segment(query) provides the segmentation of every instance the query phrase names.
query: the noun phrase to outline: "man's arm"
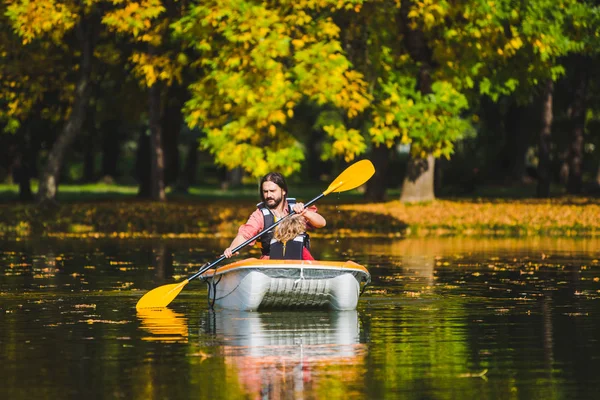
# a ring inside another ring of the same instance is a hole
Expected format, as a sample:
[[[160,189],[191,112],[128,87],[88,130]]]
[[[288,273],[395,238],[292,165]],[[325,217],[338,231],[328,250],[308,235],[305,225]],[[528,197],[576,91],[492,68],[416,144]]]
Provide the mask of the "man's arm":
[[[317,210],[315,206],[311,206],[307,208],[305,208],[303,203],[297,203],[293,206],[293,210],[298,214],[302,215],[306,219],[307,223],[311,225],[313,228],[321,228],[326,225],[326,221],[324,217],[318,214]]]
[[[223,255],[227,258],[229,258],[233,256],[232,250],[243,243],[247,240],[243,235],[239,234],[233,239],[229,247],[224,250]]]
[[[255,210],[251,215],[246,223],[239,228],[237,236],[234,238],[229,247],[224,250],[223,254],[227,259],[233,256],[232,250],[243,243],[248,239],[254,236],[264,229],[264,220],[262,214],[259,210]]]

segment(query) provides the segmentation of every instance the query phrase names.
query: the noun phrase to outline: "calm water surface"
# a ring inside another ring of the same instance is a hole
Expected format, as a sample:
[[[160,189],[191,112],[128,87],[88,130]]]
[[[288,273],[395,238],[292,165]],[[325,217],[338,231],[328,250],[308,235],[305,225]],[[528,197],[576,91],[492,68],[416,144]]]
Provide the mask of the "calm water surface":
[[[49,398],[204,399],[340,399],[600,399],[600,241],[596,239],[468,239],[449,238],[396,240],[313,240],[313,255],[324,260],[352,259],[368,267],[373,279],[354,312],[311,311],[307,312],[260,311],[251,313],[208,310],[205,283],[192,281],[166,310],[137,313],[134,306],[143,293],[161,284],[177,282],[196,272],[203,262],[212,261],[228,243],[216,240],[198,241],[50,240],[0,243],[0,398],[13,400]]]

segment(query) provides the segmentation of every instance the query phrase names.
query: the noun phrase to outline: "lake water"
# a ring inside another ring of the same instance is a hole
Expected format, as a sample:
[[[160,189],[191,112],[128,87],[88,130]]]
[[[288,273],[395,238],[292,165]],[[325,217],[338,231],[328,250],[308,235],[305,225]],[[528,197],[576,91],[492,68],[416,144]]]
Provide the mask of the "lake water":
[[[73,240],[2,241],[0,255],[0,398],[13,400],[50,398],[163,399],[366,399],[595,399],[600,397],[600,241],[596,239],[505,239],[437,238],[397,240],[367,239],[313,239],[313,255],[324,260],[351,259],[368,267],[373,279],[353,312],[306,311],[302,312],[266,311],[253,312],[209,311],[204,282],[192,281],[166,310],[137,313],[134,306],[142,294],[159,285],[180,281],[193,274],[204,262],[214,260],[228,242],[216,240],[183,241]],[[240,258],[257,254],[243,250]]]

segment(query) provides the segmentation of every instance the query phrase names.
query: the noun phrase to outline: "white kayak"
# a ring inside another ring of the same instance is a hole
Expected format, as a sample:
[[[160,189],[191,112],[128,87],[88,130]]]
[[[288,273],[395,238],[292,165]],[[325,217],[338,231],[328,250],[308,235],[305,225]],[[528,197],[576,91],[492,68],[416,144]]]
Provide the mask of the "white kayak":
[[[339,262],[308,260],[264,260],[251,258],[223,266],[206,272],[201,277],[208,285],[208,295],[210,304],[223,309],[251,311],[267,308],[287,309],[326,308],[337,310],[355,310],[362,290],[370,281],[370,274],[365,267],[351,261]]]

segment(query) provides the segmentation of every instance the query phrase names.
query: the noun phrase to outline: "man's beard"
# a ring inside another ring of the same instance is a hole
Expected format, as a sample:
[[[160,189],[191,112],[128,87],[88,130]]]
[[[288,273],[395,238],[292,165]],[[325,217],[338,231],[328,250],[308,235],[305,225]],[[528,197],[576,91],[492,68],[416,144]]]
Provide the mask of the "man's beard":
[[[279,206],[283,199],[283,196],[280,196],[282,197],[271,199],[269,199],[265,200],[265,203],[269,209],[275,209]],[[275,201],[272,203],[270,203],[271,200]]]

